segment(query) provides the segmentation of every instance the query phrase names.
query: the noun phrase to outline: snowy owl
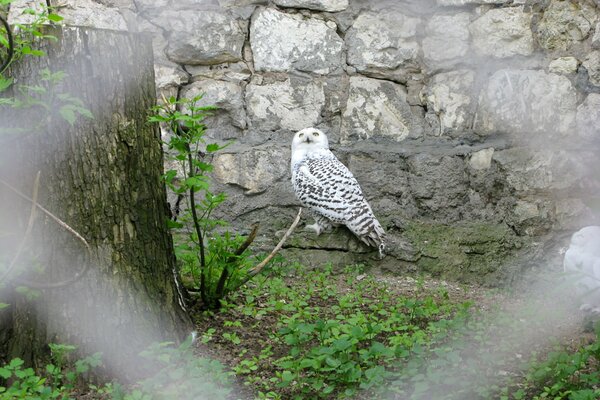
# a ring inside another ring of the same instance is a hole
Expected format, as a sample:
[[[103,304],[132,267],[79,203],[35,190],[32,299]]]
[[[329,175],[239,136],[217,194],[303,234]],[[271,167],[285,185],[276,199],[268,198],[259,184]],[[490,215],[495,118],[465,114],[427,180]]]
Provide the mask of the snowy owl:
[[[385,242],[385,232],[364,197],[357,181],[345,165],[341,163],[329,149],[328,140],[325,134],[316,128],[306,128],[296,133],[292,142],[291,162],[292,182],[296,196],[304,207],[308,208],[315,216],[315,223],[306,227],[315,231],[317,235],[333,225],[345,225],[361,240],[368,245],[379,249],[380,258],[384,256]]]
[[[574,233],[571,239],[570,245],[565,254],[563,264],[565,273],[573,274],[573,279],[575,280],[576,290],[582,301],[581,309],[595,313],[600,312],[600,226],[587,226]]]

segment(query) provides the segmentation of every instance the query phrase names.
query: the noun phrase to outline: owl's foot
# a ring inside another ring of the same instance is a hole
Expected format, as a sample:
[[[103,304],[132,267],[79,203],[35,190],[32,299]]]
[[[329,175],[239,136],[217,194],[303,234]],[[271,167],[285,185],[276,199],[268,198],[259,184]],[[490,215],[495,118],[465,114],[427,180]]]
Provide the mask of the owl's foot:
[[[311,225],[307,225],[306,224],[305,229],[314,231],[318,237],[318,235],[326,230],[330,229],[332,225],[327,220],[318,218],[320,219],[315,219],[315,223]]]

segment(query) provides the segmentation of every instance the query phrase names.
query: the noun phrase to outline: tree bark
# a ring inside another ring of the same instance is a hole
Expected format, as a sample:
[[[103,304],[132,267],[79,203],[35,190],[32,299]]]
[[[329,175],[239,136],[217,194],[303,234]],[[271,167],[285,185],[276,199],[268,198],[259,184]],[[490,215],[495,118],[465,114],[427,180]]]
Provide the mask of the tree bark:
[[[32,232],[26,239],[26,247],[3,288],[0,282],[0,302],[11,304],[0,312],[0,358],[9,359],[18,356],[38,366],[48,358],[47,342],[77,344],[82,353],[102,352],[105,365],[123,378],[139,375],[137,353],[153,341],[179,341],[191,328],[178,288],[172,240],[167,227],[167,208],[165,188],[161,178],[163,157],[158,127],[146,122],[151,105],[156,104],[151,39],[135,34],[71,27],[50,29],[59,41],[39,44],[47,53],[46,57],[25,59],[12,69],[17,84],[39,85],[39,72],[44,68],[69,74],[54,91],[53,98],[68,93],[80,99],[93,114],[93,119],[79,118],[73,127],[58,115],[59,101],[51,105],[52,112],[46,115],[41,108],[26,108],[19,112],[9,109],[0,114],[0,126],[25,127],[25,132],[0,136],[0,178],[30,197],[37,171],[41,170],[38,203],[78,232],[90,244],[90,258],[82,241],[42,212],[38,212]],[[11,260],[25,232],[32,204],[0,182],[0,274]],[[28,300],[27,290],[17,289],[25,279],[31,282],[23,286],[40,287],[38,298]],[[86,265],[88,270],[73,283],[62,285],[78,275]]]

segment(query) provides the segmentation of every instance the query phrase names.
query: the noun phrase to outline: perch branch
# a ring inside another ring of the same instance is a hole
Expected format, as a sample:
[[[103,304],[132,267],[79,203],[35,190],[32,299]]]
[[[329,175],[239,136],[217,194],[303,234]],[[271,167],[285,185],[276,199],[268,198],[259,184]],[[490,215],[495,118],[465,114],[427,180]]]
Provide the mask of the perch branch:
[[[302,208],[299,208],[298,213],[295,219],[279,242],[267,257],[260,263],[254,267],[249,270],[248,275],[245,279],[234,288],[230,289],[230,293],[236,290],[240,287],[245,284],[262,271],[262,270],[280,250],[285,242],[293,232],[300,220],[302,212]]]
[[[40,210],[60,226],[84,244],[87,252],[88,258],[87,262],[84,262],[83,268],[71,278],[64,281],[53,283],[41,283],[20,279],[14,279],[18,283],[38,289],[44,289],[64,287],[73,283],[81,278],[86,273],[91,256],[91,249],[87,241],[75,230],[59,218],[39,204],[37,203],[37,199],[33,199],[23,193],[2,179],[0,179],[0,183],[8,188],[22,198],[32,203],[34,207]],[[33,193],[37,196],[35,189]]]

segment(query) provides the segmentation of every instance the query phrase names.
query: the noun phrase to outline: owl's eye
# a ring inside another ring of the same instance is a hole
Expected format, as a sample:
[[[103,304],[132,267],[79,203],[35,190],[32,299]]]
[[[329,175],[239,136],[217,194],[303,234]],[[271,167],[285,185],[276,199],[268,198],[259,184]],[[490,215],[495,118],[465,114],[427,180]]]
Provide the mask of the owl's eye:
[[[313,136],[317,136],[320,134],[317,132],[313,132]]]
[[[304,133],[300,133],[299,136],[299,137],[303,137],[304,135]]]

